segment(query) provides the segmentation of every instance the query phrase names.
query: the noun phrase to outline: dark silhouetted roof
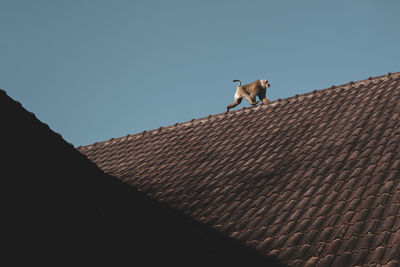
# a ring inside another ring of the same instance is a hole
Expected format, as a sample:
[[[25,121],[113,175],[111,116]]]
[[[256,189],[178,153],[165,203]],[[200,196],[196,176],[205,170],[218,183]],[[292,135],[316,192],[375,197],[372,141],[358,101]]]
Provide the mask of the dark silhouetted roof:
[[[277,266],[277,262],[270,257],[264,257],[233,239],[222,234],[209,226],[195,221],[188,216],[152,199],[116,178],[107,175],[73,147],[36,118],[33,113],[28,112],[19,104],[6,95],[5,91],[0,90],[0,154],[1,164],[0,172],[2,195],[1,223],[2,227],[2,260],[4,266],[156,266],[232,266],[238,263],[244,266]]]
[[[280,262],[293,266],[342,266],[380,264],[387,266],[400,266],[400,73],[390,74],[299,95],[267,104],[215,115],[168,127],[110,140],[77,148],[105,172],[117,177],[152,197],[188,214],[196,220],[207,224],[255,249],[262,254],[275,256]]]

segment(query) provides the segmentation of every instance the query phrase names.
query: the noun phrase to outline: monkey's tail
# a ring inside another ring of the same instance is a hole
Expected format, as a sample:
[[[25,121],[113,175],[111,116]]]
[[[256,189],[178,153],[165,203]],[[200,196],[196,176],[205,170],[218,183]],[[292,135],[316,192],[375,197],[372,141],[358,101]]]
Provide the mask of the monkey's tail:
[[[241,86],[241,81],[239,80],[233,80],[233,82],[239,82],[239,85],[237,86]]]

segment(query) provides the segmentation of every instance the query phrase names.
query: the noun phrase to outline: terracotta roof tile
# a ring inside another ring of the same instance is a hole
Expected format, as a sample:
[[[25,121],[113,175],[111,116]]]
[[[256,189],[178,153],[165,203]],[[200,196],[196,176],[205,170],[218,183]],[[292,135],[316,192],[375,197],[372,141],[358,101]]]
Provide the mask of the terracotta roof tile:
[[[254,107],[241,109],[134,135],[127,136],[77,148],[106,172],[120,178],[125,182],[183,212],[256,249],[261,254],[274,255],[282,262],[291,266],[329,266],[372,265],[394,266],[400,264],[398,244],[400,227],[400,72],[332,87]]]

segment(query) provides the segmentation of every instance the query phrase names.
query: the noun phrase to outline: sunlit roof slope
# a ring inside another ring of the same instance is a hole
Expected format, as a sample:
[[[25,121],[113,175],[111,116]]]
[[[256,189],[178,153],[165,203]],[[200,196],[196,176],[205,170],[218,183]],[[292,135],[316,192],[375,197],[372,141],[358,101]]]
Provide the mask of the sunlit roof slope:
[[[292,266],[341,266],[381,264],[385,266],[400,266],[400,82],[399,73],[388,74],[292,97],[252,108],[245,108],[159,129],[97,143],[77,148],[103,170],[156,199],[184,212],[199,221],[207,224],[255,249],[261,254],[272,255],[282,262]]]

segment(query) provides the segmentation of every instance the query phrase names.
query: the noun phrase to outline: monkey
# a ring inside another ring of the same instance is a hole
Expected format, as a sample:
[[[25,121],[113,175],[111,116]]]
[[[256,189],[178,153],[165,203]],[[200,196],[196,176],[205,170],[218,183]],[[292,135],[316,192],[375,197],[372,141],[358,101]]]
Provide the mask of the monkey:
[[[240,80],[233,80],[233,82],[239,82],[239,83],[236,90],[233,103],[229,105],[226,107],[226,111],[229,112],[229,109],[234,107],[240,104],[242,100],[243,97],[253,106],[257,105],[260,101],[256,101],[256,96],[258,96],[261,101],[266,104],[270,102],[266,97],[266,89],[271,86],[267,80],[256,80],[255,82],[245,85],[242,86]]]

